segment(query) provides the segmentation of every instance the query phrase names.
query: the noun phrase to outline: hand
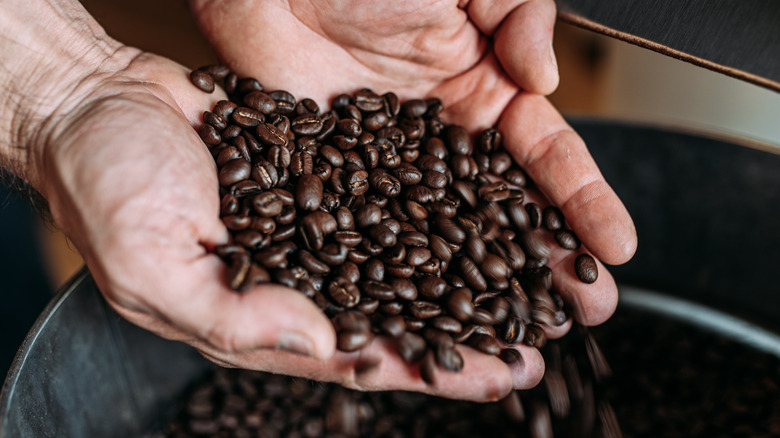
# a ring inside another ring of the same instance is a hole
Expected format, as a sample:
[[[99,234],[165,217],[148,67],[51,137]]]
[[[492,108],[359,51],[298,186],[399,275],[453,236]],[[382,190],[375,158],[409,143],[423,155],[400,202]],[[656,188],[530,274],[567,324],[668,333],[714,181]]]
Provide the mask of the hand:
[[[312,97],[325,109],[333,96],[367,86],[380,94],[391,90],[403,99],[436,96],[445,102],[445,120],[465,126],[474,131],[497,125],[504,135],[504,144],[544,192],[529,195],[543,204],[553,203],[559,206],[587,249],[602,261],[616,265],[630,260],[636,248],[636,234],[628,212],[604,180],[583,142],[542,95],[554,91],[559,78],[551,43],[556,10],[552,0],[532,0],[509,2],[462,1],[458,4],[439,1],[412,2],[358,1],[346,2],[190,0],[201,28],[225,63],[239,73],[259,79],[267,89],[287,89],[299,98]],[[499,387],[511,383],[505,366],[496,359],[467,357],[467,367],[460,375],[444,375],[444,384],[426,388],[413,373],[403,372],[403,365],[385,359],[377,372],[358,376],[352,385],[375,389],[404,388],[457,397],[479,399],[496,395],[495,390],[478,394],[486,369]],[[613,279],[599,262],[600,274],[598,281],[588,286],[577,279],[573,269],[575,253],[561,250],[555,252],[547,265],[554,269],[554,287],[574,309],[576,318],[585,325],[600,324],[612,314],[617,304],[617,289]],[[535,385],[544,368],[537,350],[521,348],[525,365],[511,369],[511,380],[517,389]],[[296,368],[300,374],[329,379],[314,363],[300,362]],[[561,336],[570,325],[548,331],[550,336]],[[381,347],[374,346],[364,355],[374,355]],[[353,365],[344,365],[352,373],[357,359],[353,354]],[[350,356],[337,352],[337,358]]]

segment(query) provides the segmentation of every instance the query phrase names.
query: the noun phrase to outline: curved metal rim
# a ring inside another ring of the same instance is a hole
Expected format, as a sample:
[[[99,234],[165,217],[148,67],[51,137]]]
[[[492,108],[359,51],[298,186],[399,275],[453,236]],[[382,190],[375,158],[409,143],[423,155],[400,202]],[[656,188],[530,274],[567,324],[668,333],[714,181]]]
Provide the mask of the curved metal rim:
[[[657,292],[630,286],[620,286],[619,306],[625,306],[636,310],[647,311],[676,319],[684,323],[693,325],[723,336],[761,351],[780,357],[780,335],[753,323],[699,303]]]
[[[86,267],[83,267],[61,287],[59,291],[43,311],[29,331],[15,357],[10,368],[0,392],[0,437],[5,429],[7,418],[6,412],[15,389],[16,383],[32,348],[35,344],[38,337],[45,328],[55,313],[68,298],[90,275]]]

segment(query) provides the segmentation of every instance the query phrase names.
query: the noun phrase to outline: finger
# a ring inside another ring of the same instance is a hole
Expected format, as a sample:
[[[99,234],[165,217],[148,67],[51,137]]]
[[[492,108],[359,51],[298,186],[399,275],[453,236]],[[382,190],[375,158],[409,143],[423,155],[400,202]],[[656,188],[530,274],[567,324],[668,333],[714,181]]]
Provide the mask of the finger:
[[[629,260],[635,252],[637,241],[635,228],[629,214],[620,200],[604,179],[582,140],[544,97],[528,93],[520,93],[509,104],[498,125],[504,136],[504,145],[554,205],[558,206],[583,244],[599,259],[609,264],[621,264]]]
[[[296,376],[318,381],[337,383],[349,388],[364,391],[380,391],[395,390],[419,392],[446,398],[484,402],[497,400],[505,396],[513,387],[529,388],[535,386],[541,379],[544,367],[543,360],[536,349],[524,346],[522,363],[513,371],[499,359],[464,346],[456,346],[457,351],[462,355],[464,366],[460,372],[451,372],[438,367],[434,368],[433,383],[426,383],[421,376],[418,364],[407,364],[398,354],[394,340],[384,336],[378,336],[367,346],[357,352],[350,353],[336,352],[330,359],[323,361],[297,355],[284,351],[257,350],[227,357],[223,354],[204,354],[215,363],[227,363],[244,368],[258,367],[265,371]]]
[[[590,284],[583,283],[577,276],[575,270],[575,259],[582,251],[571,252],[556,260],[551,260],[548,264],[553,272],[553,289],[559,293],[577,321],[586,326],[591,326],[603,323],[615,312],[618,302],[618,291],[614,279],[608,270],[597,260],[598,276],[595,282]]]
[[[514,82],[524,90],[544,95],[552,93],[557,87],[559,80],[557,62],[552,46],[554,25],[556,18],[556,8],[553,0],[518,0],[511,2],[500,2],[497,6],[494,2],[475,0],[468,7],[469,16],[478,28],[484,33],[494,38],[494,50],[503,68]]]
[[[215,256],[207,255],[195,261],[179,274],[178,278],[187,278],[186,286],[160,293],[145,303],[162,322],[152,329],[162,336],[187,342],[196,347],[225,358],[235,354],[259,349],[286,350],[320,359],[331,357],[335,349],[335,334],[331,323],[312,301],[299,292],[279,285],[263,285],[244,292],[231,291],[224,284],[224,263]]]

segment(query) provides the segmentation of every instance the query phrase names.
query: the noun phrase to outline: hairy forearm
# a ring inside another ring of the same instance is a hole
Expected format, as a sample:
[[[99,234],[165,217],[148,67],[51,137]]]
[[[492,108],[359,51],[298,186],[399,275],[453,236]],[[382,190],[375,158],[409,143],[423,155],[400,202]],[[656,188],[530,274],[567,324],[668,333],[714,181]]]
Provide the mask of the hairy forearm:
[[[78,95],[84,88],[84,79],[104,68],[107,60],[122,46],[107,36],[98,24],[76,0],[4,0],[0,5],[0,89],[4,90],[0,98],[0,166],[41,192],[43,181],[41,174],[43,150],[56,127],[59,118],[65,117],[79,99]]]

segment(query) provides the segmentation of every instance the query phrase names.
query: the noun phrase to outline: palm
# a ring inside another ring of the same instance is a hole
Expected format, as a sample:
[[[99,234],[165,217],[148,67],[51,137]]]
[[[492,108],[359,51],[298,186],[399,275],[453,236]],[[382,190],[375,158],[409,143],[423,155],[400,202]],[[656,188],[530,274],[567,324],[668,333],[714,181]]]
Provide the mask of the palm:
[[[312,97],[324,108],[333,96],[365,87],[381,93],[393,91],[402,99],[429,96],[441,97],[445,106],[444,118],[474,131],[496,125],[505,133],[505,144],[553,202],[559,204],[586,245],[602,260],[621,264],[634,253],[635,237],[630,218],[598,172],[583,143],[542,96],[524,90],[547,94],[558,84],[549,44],[554,16],[554,3],[544,0],[519,1],[509,6],[471,0],[460,8],[451,2],[373,1],[323,2],[295,1],[281,2],[192,0],[197,19],[222,60],[240,74],[257,78],[268,89],[287,89],[299,98]],[[337,380],[366,388],[399,387],[426,390],[425,386],[387,353],[385,344],[376,342],[361,356],[338,354],[331,360],[329,369],[350,370]],[[577,316],[583,323],[600,323],[614,311],[617,293],[611,277],[606,273],[588,289],[573,277],[573,254],[557,252],[550,260],[551,266],[562,264],[553,278],[557,288],[576,309]],[[469,354],[466,362],[481,365],[464,369],[462,377],[450,376],[438,393],[481,399],[495,395],[474,393],[473,379],[484,381],[492,372],[498,389],[506,375],[497,360]],[[297,372],[285,359],[260,353],[267,366],[317,378],[334,379],[332,375],[313,373],[317,365],[299,362]],[[514,371],[515,385],[533,384],[541,367],[539,354],[525,349],[526,369]],[[372,356],[385,358],[380,373],[362,377],[353,373],[359,361]]]

